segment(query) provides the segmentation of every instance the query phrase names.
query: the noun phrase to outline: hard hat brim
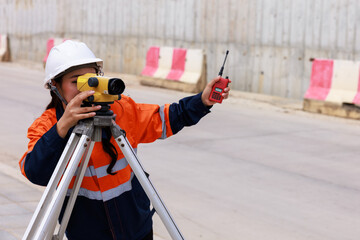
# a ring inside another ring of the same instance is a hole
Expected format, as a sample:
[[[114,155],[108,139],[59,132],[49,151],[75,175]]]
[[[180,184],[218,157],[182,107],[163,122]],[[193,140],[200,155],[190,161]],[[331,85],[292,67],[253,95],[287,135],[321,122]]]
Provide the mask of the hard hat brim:
[[[54,73],[49,75],[45,77],[44,82],[44,87],[48,89],[48,83],[53,79],[61,74],[67,72],[65,71],[75,66],[87,65],[88,64],[93,63],[97,64],[99,68],[102,68],[103,66],[103,60],[99,58],[89,58],[87,59],[81,59],[69,62],[63,65],[62,64],[59,68],[58,67]]]

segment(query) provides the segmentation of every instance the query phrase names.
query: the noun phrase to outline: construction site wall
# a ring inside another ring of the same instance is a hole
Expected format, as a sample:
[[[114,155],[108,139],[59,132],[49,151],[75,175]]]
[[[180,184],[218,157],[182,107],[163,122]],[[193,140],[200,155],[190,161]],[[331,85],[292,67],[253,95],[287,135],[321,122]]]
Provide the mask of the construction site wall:
[[[356,0],[205,0],[110,0],[103,1],[93,0],[0,0],[0,34],[8,34],[12,61],[25,60],[41,62],[46,52],[46,42],[50,37],[76,39],[86,42],[96,55],[105,61],[105,71],[114,71],[132,74],[139,74],[144,66],[147,49],[152,45],[188,48],[203,48],[206,54],[207,72],[208,80],[217,74],[223,61],[226,50],[230,51],[224,73],[233,80],[232,88],[238,90],[301,99],[309,85],[311,69],[311,58],[321,58],[358,60],[360,55],[360,1]]]

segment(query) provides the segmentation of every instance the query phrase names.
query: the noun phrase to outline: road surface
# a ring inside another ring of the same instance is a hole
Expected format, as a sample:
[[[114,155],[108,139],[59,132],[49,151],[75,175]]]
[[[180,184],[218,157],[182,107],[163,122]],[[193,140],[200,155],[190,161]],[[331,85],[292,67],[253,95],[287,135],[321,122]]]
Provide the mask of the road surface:
[[[153,182],[186,239],[227,240],[239,239],[254,240],[292,240],[296,239],[321,240],[360,240],[360,121],[337,118],[302,112],[299,102],[270,97],[251,95],[254,99],[239,97],[244,96],[233,90],[232,97],[220,105],[214,106],[211,113],[200,121],[196,126],[184,129],[175,136],[149,144],[141,144],[138,149],[139,157]],[[1,102],[0,147],[0,239],[20,239],[42,194],[43,188],[35,186],[27,182],[18,169],[18,161],[27,148],[26,131],[35,118],[41,114],[49,100],[49,93],[42,87],[44,74],[40,65],[12,63],[0,63]],[[190,94],[162,89],[140,86],[135,76],[121,75],[126,83],[125,94],[131,96],[135,101],[159,104],[174,102]],[[161,222],[156,215],[154,221],[155,239],[171,239]]]

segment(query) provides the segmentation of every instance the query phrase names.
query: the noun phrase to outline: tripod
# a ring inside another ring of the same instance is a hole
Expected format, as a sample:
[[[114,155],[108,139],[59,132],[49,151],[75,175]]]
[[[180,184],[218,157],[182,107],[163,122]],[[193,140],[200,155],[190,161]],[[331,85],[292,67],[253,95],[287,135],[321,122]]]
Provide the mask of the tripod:
[[[101,141],[102,128],[109,127],[113,136],[137,178],[163,223],[167,229],[172,239],[180,240],[184,239],[166,207],[150,180],[148,179],[142,166],[134,150],[126,138],[126,133],[115,122],[115,116],[109,116],[103,115],[97,115],[90,119],[86,119],[79,122],[75,127],[68,141],[57,165],[37,207],[22,239],[27,240],[33,239],[40,240],[49,239],[58,240],[63,239],[64,234],[83,178],[95,143]],[[70,183],[77,170],[78,172],[59,228],[56,234],[56,224]],[[81,161],[81,167],[77,168]]]

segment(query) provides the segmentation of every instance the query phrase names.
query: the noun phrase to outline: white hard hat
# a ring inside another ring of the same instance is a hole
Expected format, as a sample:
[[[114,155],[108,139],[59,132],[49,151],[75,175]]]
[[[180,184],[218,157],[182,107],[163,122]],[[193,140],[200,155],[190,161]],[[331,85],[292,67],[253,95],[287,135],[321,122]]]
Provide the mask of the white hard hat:
[[[66,40],[66,41],[52,48],[49,54],[46,62],[45,71],[45,75],[44,84],[45,88],[48,88],[48,83],[53,79],[70,68],[77,66],[94,63],[100,68],[104,67],[103,66],[103,60],[99,58],[96,58],[92,51],[89,49],[85,43],[70,40]]]

